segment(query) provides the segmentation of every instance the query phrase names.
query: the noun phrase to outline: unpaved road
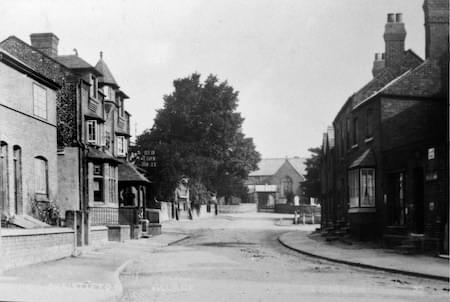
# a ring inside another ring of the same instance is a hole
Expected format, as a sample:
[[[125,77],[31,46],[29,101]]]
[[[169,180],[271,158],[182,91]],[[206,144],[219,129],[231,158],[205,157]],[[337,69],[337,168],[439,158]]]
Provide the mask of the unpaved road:
[[[274,226],[275,220],[269,215],[250,217],[235,215],[195,221],[171,222],[163,225],[164,232],[177,232],[189,234],[190,238],[173,245],[157,249],[147,260],[133,262],[121,275],[121,281],[124,287],[123,302],[136,301],[224,301],[228,302],[241,301],[374,301],[449,301],[448,283],[443,282],[361,269],[311,258],[289,250],[278,243],[277,239],[280,234],[294,228]],[[296,227],[312,230],[311,226],[307,227]]]

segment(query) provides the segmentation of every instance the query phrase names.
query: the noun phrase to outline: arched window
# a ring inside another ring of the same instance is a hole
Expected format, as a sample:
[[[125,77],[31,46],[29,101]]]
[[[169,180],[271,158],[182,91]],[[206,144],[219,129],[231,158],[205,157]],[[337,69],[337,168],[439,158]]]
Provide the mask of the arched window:
[[[293,183],[291,177],[287,176],[285,176],[282,182],[282,192],[281,192],[283,197],[286,197],[287,194],[292,192]]]
[[[16,214],[18,214],[22,209],[22,160],[21,147],[16,145],[13,148],[13,170],[14,176],[13,174],[14,190],[14,205],[13,209]]]
[[[48,163],[46,158],[39,156],[35,158],[34,162],[35,172],[35,193],[39,194],[43,194],[47,195],[48,193]]]
[[[7,207],[8,193],[8,145],[5,141],[0,141],[0,202],[1,212],[5,212]]]

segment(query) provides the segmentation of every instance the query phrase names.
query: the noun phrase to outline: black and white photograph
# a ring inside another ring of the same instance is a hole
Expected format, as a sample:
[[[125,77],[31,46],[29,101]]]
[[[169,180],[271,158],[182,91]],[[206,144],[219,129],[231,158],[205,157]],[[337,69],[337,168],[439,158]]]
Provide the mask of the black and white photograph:
[[[449,228],[450,155],[449,46],[449,0],[0,0],[0,302],[140,302],[276,302],[303,301],[320,302],[447,302],[450,298]]]

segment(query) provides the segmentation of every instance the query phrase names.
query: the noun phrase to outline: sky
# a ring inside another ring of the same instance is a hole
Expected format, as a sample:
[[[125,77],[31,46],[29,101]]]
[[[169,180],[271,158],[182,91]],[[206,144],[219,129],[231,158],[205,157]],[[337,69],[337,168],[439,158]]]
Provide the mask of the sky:
[[[321,146],[322,135],[348,97],[370,80],[374,53],[384,51],[383,33],[387,13],[402,13],[407,32],[406,49],[413,49],[419,56],[424,57],[424,31],[423,0],[186,0],[57,0],[1,0],[0,5],[0,41],[13,34],[28,43],[30,33],[53,32],[60,38],[58,54],[72,54],[75,47],[80,56],[94,66],[98,62],[100,50],[122,90],[130,96],[125,106],[132,117],[132,134],[151,128],[157,110],[163,106],[163,96],[173,91],[173,80],[198,72],[204,80],[208,74],[216,74],[221,81],[225,80],[239,92],[239,111],[245,119],[242,131],[249,137],[253,137],[257,149],[264,157],[309,156],[308,148]]]

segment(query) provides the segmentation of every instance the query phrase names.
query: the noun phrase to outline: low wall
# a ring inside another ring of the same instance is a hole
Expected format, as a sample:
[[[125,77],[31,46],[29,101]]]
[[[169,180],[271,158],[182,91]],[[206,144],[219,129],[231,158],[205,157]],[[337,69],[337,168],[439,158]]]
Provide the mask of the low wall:
[[[257,207],[256,203],[241,203],[243,204],[235,205],[218,205],[218,210],[219,214],[223,214],[242,213],[256,213],[257,211]]]
[[[201,205],[199,206],[201,207],[192,209],[193,219],[210,218],[216,216],[215,213],[215,205],[210,205],[209,208],[209,213],[208,210],[208,206],[206,205]]]
[[[42,229],[1,229],[0,264],[2,270],[48,261],[64,258],[72,255],[74,248],[74,233],[73,229],[67,228],[46,228]]]
[[[90,229],[90,246],[95,247],[93,248],[98,247],[108,242],[108,228],[105,226],[92,226]]]
[[[294,213],[294,211],[298,211],[296,212],[300,214],[306,213],[304,214],[309,214],[314,213],[316,217],[317,216],[321,214],[321,208],[316,206],[310,205],[298,205],[298,206],[287,204],[275,204],[275,213],[295,214]]]
[[[172,219],[172,207],[171,203],[167,202],[160,202],[161,208],[159,211],[160,211],[160,219],[159,217],[160,222],[162,222],[167,221]]]

